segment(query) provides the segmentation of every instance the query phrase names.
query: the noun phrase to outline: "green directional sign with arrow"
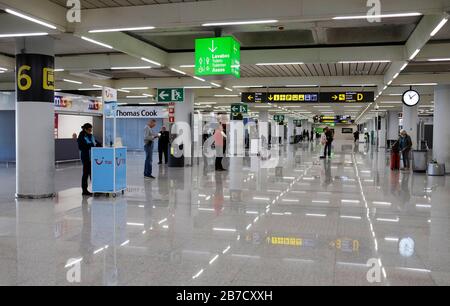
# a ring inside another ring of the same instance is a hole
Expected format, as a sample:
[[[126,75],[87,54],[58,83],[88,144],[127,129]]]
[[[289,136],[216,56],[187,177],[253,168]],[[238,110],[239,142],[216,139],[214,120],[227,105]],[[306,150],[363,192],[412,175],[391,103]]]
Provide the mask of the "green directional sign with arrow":
[[[273,120],[276,122],[284,122],[285,120],[285,115],[274,115]]]
[[[195,67],[195,74],[198,76],[221,75],[232,75],[240,79],[240,44],[232,37],[220,37],[216,38],[196,39],[195,58],[196,58]]]
[[[231,112],[234,113],[244,113],[244,114],[248,113],[248,106],[244,104],[232,104],[231,107]]]
[[[164,89],[158,89],[157,96],[157,101],[161,103],[169,103],[184,102],[184,89],[182,88],[166,88]]]

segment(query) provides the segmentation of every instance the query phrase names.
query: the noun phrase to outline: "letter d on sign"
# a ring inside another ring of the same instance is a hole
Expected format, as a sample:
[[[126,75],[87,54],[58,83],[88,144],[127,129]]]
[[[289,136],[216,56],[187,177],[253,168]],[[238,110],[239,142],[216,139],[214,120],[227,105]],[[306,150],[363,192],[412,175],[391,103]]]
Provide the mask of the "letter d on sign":
[[[81,21],[81,5],[80,0],[68,0],[66,5],[69,9],[66,15],[66,18],[69,23],[76,23],[74,22],[80,23]]]
[[[81,281],[81,262],[79,259],[75,259],[71,258],[72,259],[69,259],[65,267],[70,269],[67,271],[66,278],[69,283],[80,283]]]

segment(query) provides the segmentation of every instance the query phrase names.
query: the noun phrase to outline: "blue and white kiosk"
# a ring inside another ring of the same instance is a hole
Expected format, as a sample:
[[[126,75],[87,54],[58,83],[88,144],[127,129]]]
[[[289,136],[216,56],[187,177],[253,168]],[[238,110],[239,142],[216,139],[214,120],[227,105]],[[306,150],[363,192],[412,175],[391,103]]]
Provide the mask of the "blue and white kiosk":
[[[127,187],[127,147],[118,146],[116,134],[117,93],[116,89],[103,87],[103,122],[104,148],[93,148],[91,152],[92,168],[92,192],[95,194],[105,194],[115,196],[119,193],[124,193]]]

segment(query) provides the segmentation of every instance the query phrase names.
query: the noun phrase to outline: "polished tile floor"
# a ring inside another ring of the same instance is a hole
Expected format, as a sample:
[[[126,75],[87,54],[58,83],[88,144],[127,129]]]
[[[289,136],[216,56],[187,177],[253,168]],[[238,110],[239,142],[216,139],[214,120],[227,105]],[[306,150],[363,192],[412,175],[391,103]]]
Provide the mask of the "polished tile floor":
[[[128,164],[128,190],[124,196],[112,199],[106,197],[82,199],[79,186],[81,168],[76,165],[59,167],[56,176],[57,198],[50,200],[14,200],[15,169],[0,166],[0,285],[71,285],[73,268],[80,267],[80,285],[87,285],[307,285],[450,285],[450,183],[448,178],[389,171],[387,153],[374,151],[366,146],[337,142],[332,161],[319,160],[319,145],[306,143],[274,150],[271,157],[276,161],[262,161],[256,158],[231,158],[228,172],[214,173],[212,162],[201,160],[191,168],[171,169],[155,165],[156,181],[144,181],[142,176],[143,158],[139,153],[130,154]]]

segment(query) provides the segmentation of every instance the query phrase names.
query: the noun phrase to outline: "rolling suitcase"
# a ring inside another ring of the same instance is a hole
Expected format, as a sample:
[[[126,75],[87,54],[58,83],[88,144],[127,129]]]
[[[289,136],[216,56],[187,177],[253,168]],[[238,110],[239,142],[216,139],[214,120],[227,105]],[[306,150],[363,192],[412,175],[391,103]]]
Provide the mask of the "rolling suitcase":
[[[399,170],[400,168],[400,154],[397,152],[391,152],[391,170]]]

